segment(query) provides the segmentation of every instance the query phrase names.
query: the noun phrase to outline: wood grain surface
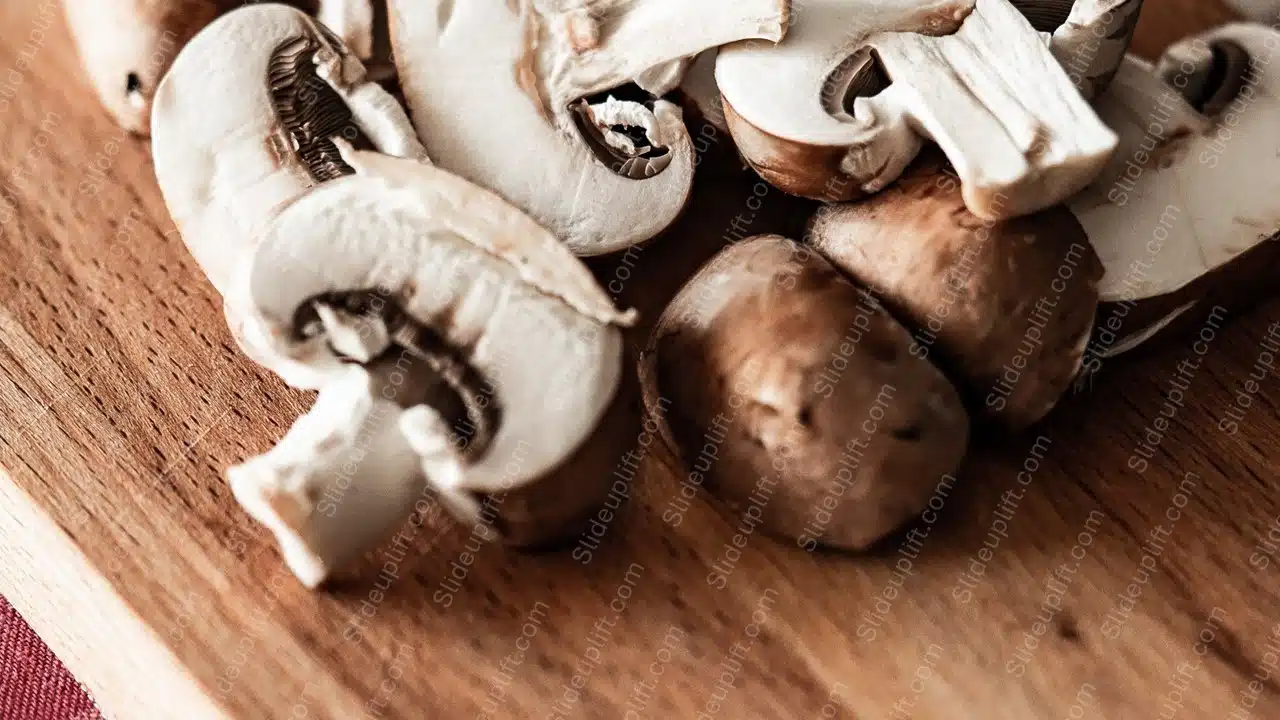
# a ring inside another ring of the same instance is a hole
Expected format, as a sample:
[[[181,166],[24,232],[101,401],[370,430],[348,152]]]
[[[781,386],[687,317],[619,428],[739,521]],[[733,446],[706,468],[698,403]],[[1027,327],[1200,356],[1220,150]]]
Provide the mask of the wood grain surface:
[[[236,506],[220,470],[271,445],[310,401],[260,370],[233,349],[217,299],[178,239],[156,189],[145,143],[119,134],[88,92],[54,2],[0,3],[0,588],[114,717],[357,718],[1046,718],[1280,718],[1280,399],[1268,350],[1280,337],[1280,303],[1207,321],[1199,331],[1109,364],[1088,390],[1067,400],[1043,426],[1021,437],[980,439],[957,485],[938,488],[938,512],[864,556],[810,553],[756,534],[741,551],[730,544],[740,520],[701,490],[690,503],[652,433],[637,425],[637,445],[645,456],[620,516],[561,552],[525,554],[483,545],[433,507],[403,527],[413,552],[379,551],[350,579],[323,593],[308,593],[285,571],[269,536]],[[609,290],[653,319],[684,278],[729,238],[801,228],[807,208],[739,173],[714,167],[718,149],[708,148],[696,198],[679,226],[657,243],[596,268]],[[1148,0],[1137,46],[1147,53],[1224,15],[1205,0]],[[1251,393],[1249,373],[1265,378]]]

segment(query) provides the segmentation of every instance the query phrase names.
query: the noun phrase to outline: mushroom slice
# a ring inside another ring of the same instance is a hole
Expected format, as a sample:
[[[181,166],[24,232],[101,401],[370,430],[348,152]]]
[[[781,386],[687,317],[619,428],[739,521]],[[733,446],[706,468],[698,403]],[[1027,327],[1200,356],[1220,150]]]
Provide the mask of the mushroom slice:
[[[620,381],[623,346],[619,325],[631,324],[635,313],[619,313],[583,265],[547,231],[493,194],[436,168],[411,161],[343,148],[357,174],[325,183],[288,206],[269,224],[251,258],[243,264],[233,291],[254,358],[298,387],[325,389],[353,363],[392,364],[388,381],[426,394],[397,420],[430,483],[457,512],[480,517],[480,496],[522,491],[566,462],[595,431],[615,400]],[[580,503],[608,485],[608,472],[576,479]],[[402,367],[403,362],[418,368],[416,376]]]
[[[1121,135],[1121,149],[1093,186],[1069,203],[1107,268],[1099,289],[1104,305],[1091,353],[1100,358],[1112,354],[1115,347],[1134,348],[1125,338],[1143,334],[1152,337],[1168,333],[1148,333],[1149,328],[1178,315],[1168,328],[1184,328],[1217,305],[1243,305],[1275,289],[1275,273],[1280,270],[1280,123],[1280,70],[1266,63],[1280,44],[1280,31],[1254,24],[1230,24],[1172,46],[1156,67],[1131,55],[1123,64],[1111,89],[1098,101],[1098,111]],[[1218,110],[1217,115],[1204,116],[1184,98]],[[1199,301],[1195,312],[1186,310],[1192,301]],[[1241,63],[1241,51],[1250,59]]]
[[[853,200],[878,191],[897,179],[929,138],[941,147],[961,178],[966,206],[982,219],[1000,219],[1034,212],[1067,198],[1090,182],[1113,152],[1117,138],[1091,110],[1029,22],[1006,0],[814,0],[798,13],[785,40],[775,46],[757,42],[740,42],[721,49],[715,71],[730,127],[741,153],[766,180],[793,194],[829,201]]]
[[[975,408],[1009,427],[1022,428],[1037,422],[1052,410],[1080,372],[1099,302],[1098,285],[1104,270],[1082,227],[1062,205],[1002,222],[982,222],[966,210],[955,177],[928,167],[911,172],[891,188],[863,202],[827,206],[816,213],[809,240],[834,265],[879,296],[898,318],[915,330],[911,351],[948,371]]]
[[[182,51],[157,91],[152,119],[153,151],[158,181],[168,207],[191,252],[217,289],[225,295],[235,262],[246,253],[274,213],[285,204],[319,184],[353,172],[340,157],[334,138],[389,154],[426,161],[425,152],[401,106],[386,91],[366,78],[364,68],[328,30],[300,11],[282,5],[246,6],[221,17],[196,36]]]
[[[1139,18],[1143,0],[1010,0],[1014,6],[1026,16],[1036,30],[1049,34],[1051,51],[1085,98],[1094,98],[1105,90],[1112,80],[1130,45]]]
[[[966,451],[970,423],[957,392],[937,368],[911,351],[911,335],[867,291],[850,282],[816,252],[780,236],[758,236],[726,248],[703,267],[676,296],[657,323],[639,366],[647,409],[698,485],[704,482],[736,511],[770,532],[796,541],[803,547],[866,548],[921,510],[943,476],[956,470]]]
[[[624,3],[611,0],[393,0],[389,3],[395,56],[416,127],[439,165],[496,192],[529,214],[580,255],[597,255],[620,250],[661,233],[684,207],[691,189],[694,160],[691,138],[675,104],[624,88],[636,79],[657,89],[668,89],[680,75],[685,59],[707,48],[749,37],[777,40],[786,31],[787,0],[632,0]]]
[[[398,91],[394,62],[391,56],[390,31],[388,24],[386,0],[319,0],[315,16],[324,25],[333,31],[366,67],[369,79],[380,84],[393,93]]]

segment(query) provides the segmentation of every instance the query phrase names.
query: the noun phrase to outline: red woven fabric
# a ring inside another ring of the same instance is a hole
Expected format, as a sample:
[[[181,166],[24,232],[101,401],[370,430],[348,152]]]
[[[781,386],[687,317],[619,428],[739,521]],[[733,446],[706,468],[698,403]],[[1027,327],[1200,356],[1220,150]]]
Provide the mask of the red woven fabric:
[[[101,715],[83,688],[10,605],[0,597],[0,720],[101,720]]]

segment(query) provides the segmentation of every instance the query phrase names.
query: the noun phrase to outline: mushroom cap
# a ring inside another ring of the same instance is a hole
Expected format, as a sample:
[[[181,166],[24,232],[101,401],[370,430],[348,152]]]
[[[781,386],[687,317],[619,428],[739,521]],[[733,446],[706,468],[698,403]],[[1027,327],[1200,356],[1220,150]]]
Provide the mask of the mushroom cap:
[[[1099,288],[1104,302],[1135,301],[1175,293],[1201,277],[1225,265],[1280,232],[1280,84],[1280,66],[1261,61],[1274,56],[1280,44],[1280,31],[1252,23],[1230,24],[1174,45],[1165,55],[1175,59],[1198,47],[1232,41],[1255,58],[1249,78],[1215,118],[1203,117],[1183,99],[1178,89],[1160,78],[1152,65],[1134,56],[1127,57],[1109,91],[1097,103],[1098,112],[1121,134],[1121,149],[1090,189],[1068,203],[1098,252],[1107,271]]]
[[[780,38],[786,28],[787,0],[635,0],[631,2],[548,0],[471,0],[392,0],[389,4],[396,60],[416,129],[441,166],[497,193],[532,216],[580,255],[598,255],[620,250],[661,233],[683,209],[691,189],[695,153],[677,105],[656,99],[649,110],[644,104],[623,99],[583,106],[578,101],[620,87],[654,68],[743,37]],[[646,138],[632,142],[609,130],[620,125],[640,130]],[[654,149],[635,160],[624,148],[636,142]],[[607,146],[618,152],[606,163],[597,153]]]
[[[295,386],[322,388],[345,367],[331,332],[307,336],[298,317],[321,300],[352,292],[376,291],[391,300],[400,314],[421,328],[482,379],[482,391],[501,407],[501,419],[483,455],[464,462],[456,479],[430,477],[433,484],[478,492],[497,492],[519,487],[555,468],[590,435],[613,398],[621,375],[622,337],[616,325],[630,323],[634,314],[618,312],[584,266],[548,232],[493,194],[432,166],[370,153],[347,156],[360,169],[356,175],[327,182],[289,205],[268,225],[250,259],[243,264],[232,294],[257,360]],[[434,438],[411,438],[424,445]]]
[[[966,210],[955,176],[930,169],[911,174],[884,192],[861,203],[828,206],[818,211],[813,222],[810,241],[825,258],[881,298],[900,320],[916,330],[911,353],[930,358],[950,373],[976,408],[1017,429],[1038,421],[1054,407],[1081,369],[1097,309],[1102,266],[1081,226],[1062,205],[1008,221],[983,221]]]
[[[403,110],[384,90],[363,78],[363,68],[333,35],[301,11],[280,4],[249,5],[218,18],[184,47],[157,92],[152,118],[152,147],[158,181],[168,208],[191,252],[220,293],[226,294],[233,269],[277,209],[331,176],[347,173],[330,138],[336,135],[399,155],[426,158]],[[321,77],[322,67],[335,71],[335,77]]]
[[[1117,141],[1080,96],[1031,24],[1005,0],[814,0],[798,10],[786,38],[775,46],[746,40],[720,49],[715,75],[731,130],[742,154],[764,178],[789,193],[826,201],[853,200],[878,191],[898,177],[929,138],[941,147],[962,178],[966,205],[979,217],[996,219],[1026,214],[1055,204],[1086,186],[1110,155]]]
[[[677,452],[695,484],[706,482],[738,511],[749,514],[771,533],[796,540],[804,547],[865,548],[922,509],[942,477],[958,468],[968,443],[968,419],[956,390],[931,363],[910,353],[911,337],[868,293],[852,284],[816,252],[780,236],[758,236],[727,247],[695,275],[667,308],[652,333],[640,365],[646,408],[659,421],[665,441]]]
[[[65,0],[63,4],[71,33],[76,44],[84,67],[98,97],[119,125],[131,132],[141,135],[148,134],[153,96],[177,54],[188,41],[220,13],[240,3],[227,0]]]

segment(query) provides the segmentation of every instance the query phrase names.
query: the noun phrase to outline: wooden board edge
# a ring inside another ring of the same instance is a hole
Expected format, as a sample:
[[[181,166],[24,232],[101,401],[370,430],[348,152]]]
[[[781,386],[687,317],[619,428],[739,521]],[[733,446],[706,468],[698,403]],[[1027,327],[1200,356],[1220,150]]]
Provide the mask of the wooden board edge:
[[[36,507],[35,502],[0,469],[0,584],[0,591],[70,671],[87,688],[103,714],[111,718],[174,717],[222,720],[232,717],[217,704],[154,632],[128,607],[109,582],[50,517]],[[34,557],[23,549],[41,547],[41,556]]]

